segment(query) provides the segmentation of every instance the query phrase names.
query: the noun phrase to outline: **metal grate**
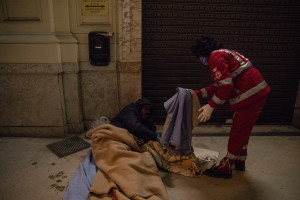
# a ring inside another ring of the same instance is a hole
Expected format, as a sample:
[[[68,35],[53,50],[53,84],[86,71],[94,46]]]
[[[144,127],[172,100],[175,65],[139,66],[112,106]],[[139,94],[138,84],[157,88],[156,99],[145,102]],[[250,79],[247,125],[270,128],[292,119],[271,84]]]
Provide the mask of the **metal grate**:
[[[90,144],[81,138],[77,136],[72,136],[74,137],[67,138],[61,141],[56,142],[51,144],[48,144],[47,147],[55,154],[60,158],[77,152],[87,148],[90,147]]]

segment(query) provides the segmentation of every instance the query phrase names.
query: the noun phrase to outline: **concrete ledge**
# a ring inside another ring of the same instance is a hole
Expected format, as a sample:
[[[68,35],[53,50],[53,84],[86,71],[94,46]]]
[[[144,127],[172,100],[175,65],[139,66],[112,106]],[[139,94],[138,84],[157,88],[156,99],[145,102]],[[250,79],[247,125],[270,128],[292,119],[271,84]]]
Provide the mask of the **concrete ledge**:
[[[90,64],[90,62],[81,62],[79,63],[80,71],[85,72],[103,71],[108,71],[115,72],[116,70],[116,63],[114,62],[108,62],[110,63],[106,66],[95,66]]]
[[[59,41],[59,40],[55,35],[49,34],[15,34],[3,35],[4,34],[0,35],[0,43],[3,44],[45,44],[58,43]]]
[[[68,134],[80,134],[84,132],[84,123],[82,122],[80,123],[73,123],[67,124],[68,128]]]
[[[0,63],[0,75],[6,75],[25,74],[57,74],[62,73],[62,65],[59,63],[26,63],[22,64],[8,63]],[[70,67],[67,66],[72,65],[74,64],[65,63],[64,67],[67,71]]]
[[[0,136],[11,137],[34,137],[53,138],[62,138],[66,136],[66,129],[68,129],[64,126],[62,127],[0,127]]]
[[[251,136],[272,136],[276,135],[291,136],[300,136],[300,130],[292,126],[288,125],[257,125],[253,128]],[[228,136],[230,131],[231,125],[199,125],[193,129],[193,135],[196,136]],[[161,125],[157,126],[157,131],[161,133],[163,127],[164,126]]]

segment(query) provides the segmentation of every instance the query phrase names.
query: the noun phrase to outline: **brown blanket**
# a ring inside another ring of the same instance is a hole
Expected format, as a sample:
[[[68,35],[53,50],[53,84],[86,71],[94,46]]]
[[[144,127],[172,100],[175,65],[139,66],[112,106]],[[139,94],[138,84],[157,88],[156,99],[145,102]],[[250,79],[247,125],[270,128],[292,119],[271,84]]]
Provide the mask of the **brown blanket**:
[[[162,181],[156,164],[153,158],[149,152],[141,152],[140,148],[139,148],[133,135],[129,133],[126,129],[119,128],[109,124],[105,124],[89,131],[92,136],[92,151],[96,164],[100,169],[97,173],[92,184],[90,191],[90,200],[103,199],[118,199],[125,200],[129,199],[136,200],[141,200],[145,199],[154,200],[165,200],[169,199],[166,189]]]

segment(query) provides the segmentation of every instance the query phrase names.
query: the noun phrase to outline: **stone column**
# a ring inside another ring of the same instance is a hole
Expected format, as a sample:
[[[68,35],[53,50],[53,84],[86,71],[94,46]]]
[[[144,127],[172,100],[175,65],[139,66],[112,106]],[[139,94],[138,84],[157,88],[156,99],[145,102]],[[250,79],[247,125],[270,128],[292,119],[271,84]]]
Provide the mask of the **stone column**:
[[[141,40],[142,36],[141,35],[142,22],[141,18],[142,10],[142,0],[119,0],[119,61],[118,65],[119,83],[119,105],[121,110],[125,105],[134,102],[141,97]]]

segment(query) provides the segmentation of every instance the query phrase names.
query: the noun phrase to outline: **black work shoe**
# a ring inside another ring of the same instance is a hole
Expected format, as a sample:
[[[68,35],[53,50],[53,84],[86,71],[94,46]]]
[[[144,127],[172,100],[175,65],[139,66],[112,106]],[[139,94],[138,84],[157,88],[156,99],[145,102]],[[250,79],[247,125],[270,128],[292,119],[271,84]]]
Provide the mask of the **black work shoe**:
[[[235,164],[235,169],[241,171],[245,171],[245,164],[246,163],[237,161]]]
[[[232,178],[232,174],[231,173],[229,174],[223,172],[218,170],[218,167],[213,167],[215,168],[212,168],[208,170],[207,170],[203,173],[205,174],[212,177],[217,178],[223,178],[227,179]]]

